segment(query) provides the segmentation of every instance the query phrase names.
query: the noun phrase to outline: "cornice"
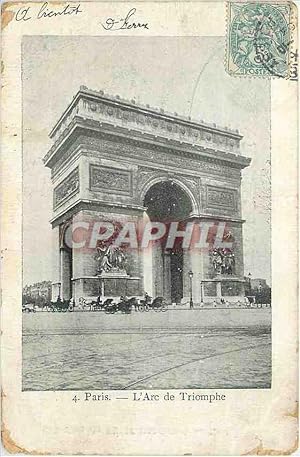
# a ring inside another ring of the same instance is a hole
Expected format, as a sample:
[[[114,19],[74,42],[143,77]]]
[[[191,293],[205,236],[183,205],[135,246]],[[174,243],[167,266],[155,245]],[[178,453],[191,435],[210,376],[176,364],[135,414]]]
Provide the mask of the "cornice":
[[[226,222],[225,221],[241,224],[242,224],[246,222],[245,219],[237,218],[231,216],[227,216],[223,215],[221,216],[213,214],[203,213],[198,214],[200,215],[195,215],[191,216],[191,219],[196,220],[194,219],[205,220],[222,221]]]
[[[99,212],[117,212],[120,214],[124,214],[128,216],[128,210],[139,215],[143,213],[147,209],[143,206],[131,204],[113,203],[102,200],[85,199],[79,198],[69,206],[63,209],[53,217],[50,221],[52,228],[71,218],[75,214],[82,210],[94,211]]]
[[[118,96],[113,97],[101,91],[93,91],[82,86],[49,134],[54,143],[44,158],[45,165],[51,168],[55,164],[59,152],[64,153],[66,146],[66,140],[71,138],[71,134],[75,129],[80,128],[84,131],[96,131],[101,134],[113,135],[115,140],[126,142],[139,141],[142,147],[151,145],[151,148],[167,148],[172,154],[176,148],[181,155],[187,152],[203,158],[207,155],[221,155],[225,161],[238,164],[241,169],[251,162],[240,155],[239,145],[242,138],[238,131],[199,121],[192,120],[190,117],[180,116],[176,113],[168,113],[161,109],[152,108],[148,105],[137,104],[135,100],[127,101]]]
[[[154,118],[168,120],[177,123],[207,130],[227,135],[240,140],[244,137],[238,133],[238,129],[234,130],[227,127],[218,126],[214,123],[209,123],[192,119],[189,115],[188,117],[168,112],[161,108],[156,108],[137,103],[135,99],[130,100],[122,98],[118,95],[114,96],[105,93],[102,90],[98,91],[89,89],[85,86],[80,86],[79,90],[73,98],[71,102],[62,114],[52,129],[49,135],[51,139],[60,127],[63,121],[71,112],[81,98],[96,102],[101,102],[111,106],[119,107],[125,109],[133,110],[140,113],[154,117]]]
[[[140,215],[148,209],[143,206],[131,204],[112,203],[105,201],[79,198],[65,209],[63,209],[50,220],[52,227],[54,227],[71,218],[75,214],[82,210],[85,210],[98,212],[116,212],[120,214],[128,215],[128,210],[133,212],[136,215]],[[246,220],[225,215],[221,216],[205,213],[198,213],[200,214],[191,213],[189,217],[185,219],[195,221],[208,220],[229,222],[243,224]]]
[[[76,116],[55,143],[44,158],[45,165],[51,168],[56,163],[58,154],[62,155],[75,140],[81,135],[91,134],[94,136],[120,142],[124,144],[131,144],[139,147],[162,151],[170,153],[170,155],[175,154],[185,157],[191,157],[201,160],[226,164],[241,169],[248,166],[252,162],[250,158],[217,149],[209,146],[205,147],[185,141],[180,141],[159,135],[155,135],[147,132],[143,132],[89,119],[85,119],[79,116]]]

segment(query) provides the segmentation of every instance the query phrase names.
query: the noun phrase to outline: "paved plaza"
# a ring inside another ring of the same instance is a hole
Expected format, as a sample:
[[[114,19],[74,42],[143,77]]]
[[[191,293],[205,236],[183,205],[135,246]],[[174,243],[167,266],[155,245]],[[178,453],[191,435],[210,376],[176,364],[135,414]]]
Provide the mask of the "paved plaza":
[[[37,313],[23,314],[23,390],[153,389],[204,388],[268,388],[271,383],[271,308],[264,309],[244,309],[170,310],[164,313],[151,312],[147,313],[134,312],[130,315],[117,314],[109,316],[102,312],[62,313]]]

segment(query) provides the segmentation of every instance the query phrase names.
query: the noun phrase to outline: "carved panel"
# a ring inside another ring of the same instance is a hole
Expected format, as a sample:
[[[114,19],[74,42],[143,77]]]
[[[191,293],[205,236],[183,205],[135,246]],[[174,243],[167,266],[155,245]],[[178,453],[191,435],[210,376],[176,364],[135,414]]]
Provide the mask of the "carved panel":
[[[90,164],[90,189],[94,191],[99,191],[107,193],[114,193],[127,195],[132,196],[132,172],[128,170],[117,169],[115,168]]]
[[[140,166],[139,168],[138,166],[137,185],[137,193],[138,195],[148,181],[152,181],[151,180],[161,176],[167,176],[167,173],[161,171],[156,169],[145,167]]]
[[[79,192],[79,171],[78,167],[72,171],[59,185],[54,188],[54,208],[56,208],[74,195]]]
[[[231,210],[237,210],[237,194],[235,190],[231,189],[225,189],[225,188],[207,185],[206,190],[206,203],[207,207],[225,208]]]
[[[163,148],[156,145],[145,145],[145,143],[123,139],[118,143],[113,138],[109,139],[109,135],[100,139],[82,135],[75,141],[76,146],[80,144],[87,150],[100,150],[103,156],[112,154],[120,156],[124,156],[143,161],[147,161],[150,165],[151,162],[157,164],[166,165],[174,167],[180,167],[180,169],[188,169],[205,173],[211,175],[216,175],[225,176],[230,180],[240,181],[241,173],[239,169],[221,162],[215,159],[213,160],[201,157],[197,158],[196,156],[187,158],[184,154],[181,155],[170,148]],[[54,177],[58,170],[68,159],[74,150],[73,145],[63,155],[62,159],[59,160],[53,170]]]
[[[182,181],[182,183],[186,185],[192,193],[196,199],[197,205],[200,205],[201,201],[200,185],[201,181],[199,177],[194,177],[183,175],[185,176],[179,175],[175,175],[178,179]]]
[[[128,141],[128,147],[126,141],[119,143],[102,139],[100,141],[96,139],[83,137],[82,140],[86,143],[88,147],[95,145],[95,147],[102,145],[101,149],[107,153],[117,153],[141,160],[146,160],[153,163],[183,168],[200,171],[214,175],[218,174],[233,179],[240,179],[240,170],[227,165],[214,162],[201,158],[194,159],[179,155],[172,149],[163,149],[157,147],[157,151],[149,147],[145,147],[145,144],[139,146],[133,145]]]

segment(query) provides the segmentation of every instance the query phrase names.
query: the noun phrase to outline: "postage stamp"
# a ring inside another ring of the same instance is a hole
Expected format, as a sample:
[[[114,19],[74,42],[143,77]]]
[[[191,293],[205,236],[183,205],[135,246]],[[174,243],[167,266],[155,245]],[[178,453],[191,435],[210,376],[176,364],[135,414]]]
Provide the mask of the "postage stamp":
[[[226,68],[227,72],[231,75],[240,76],[244,75],[248,76],[290,78],[295,79],[297,75],[295,72],[295,66],[291,59],[294,42],[294,37],[296,26],[292,3],[265,3],[257,2],[237,3],[229,2],[227,10],[227,45]]]

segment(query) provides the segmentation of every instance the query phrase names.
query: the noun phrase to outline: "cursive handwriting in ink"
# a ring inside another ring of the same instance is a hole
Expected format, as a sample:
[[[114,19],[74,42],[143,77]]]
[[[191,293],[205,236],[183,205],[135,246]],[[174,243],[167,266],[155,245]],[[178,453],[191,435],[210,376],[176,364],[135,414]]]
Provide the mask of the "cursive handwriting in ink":
[[[76,6],[70,6],[68,3],[62,10],[58,11],[55,11],[47,8],[48,6],[48,2],[44,2],[39,11],[37,17],[37,19],[41,19],[41,18],[58,16],[65,15],[71,15],[73,14],[78,15],[76,14],[81,13],[83,12],[79,9],[80,7],[80,3]]]
[[[110,17],[106,19],[105,24],[101,24],[104,29],[107,30],[113,31],[120,30],[127,30],[140,28],[149,29],[148,24],[147,22],[133,22],[132,20],[132,16],[134,16],[136,12],[136,8],[132,8],[127,14],[125,18],[122,18],[118,20]]]
[[[21,7],[17,12],[15,18],[16,21],[26,21],[31,19],[30,15],[29,17],[28,15],[30,8],[31,7],[25,7],[27,8]]]
[[[49,18],[58,16],[69,15],[76,15],[83,12],[80,8],[80,2],[77,6],[72,6],[68,3],[64,7],[57,10],[52,9],[48,7],[48,2],[44,2],[40,8],[35,18],[38,19]],[[15,18],[16,21],[26,21],[31,20],[33,16],[29,15],[32,14],[31,8],[30,6],[25,8],[21,7],[17,12]]]

